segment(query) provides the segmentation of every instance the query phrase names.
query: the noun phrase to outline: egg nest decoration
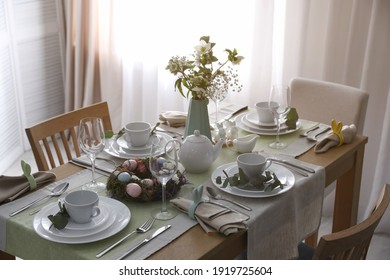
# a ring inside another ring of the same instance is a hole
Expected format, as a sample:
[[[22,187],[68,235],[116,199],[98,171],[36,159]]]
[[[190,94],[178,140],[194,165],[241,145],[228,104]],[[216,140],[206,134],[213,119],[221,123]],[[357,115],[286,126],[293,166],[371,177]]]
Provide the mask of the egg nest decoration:
[[[113,198],[122,199],[130,201],[149,202],[147,201],[161,200],[162,196],[162,185],[152,174],[149,169],[149,158],[136,158],[134,159],[130,159],[125,161],[112,172],[107,181],[107,191]],[[182,185],[188,183],[187,179],[184,173],[178,170],[171,180],[169,180],[166,186],[166,199],[168,200],[174,197],[180,190]]]

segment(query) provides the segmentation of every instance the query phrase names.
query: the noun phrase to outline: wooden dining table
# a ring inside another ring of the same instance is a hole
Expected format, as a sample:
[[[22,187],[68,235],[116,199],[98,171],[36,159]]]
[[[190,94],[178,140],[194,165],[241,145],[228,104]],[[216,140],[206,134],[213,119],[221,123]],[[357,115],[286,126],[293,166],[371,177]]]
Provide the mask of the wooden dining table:
[[[325,171],[325,185],[327,186],[337,180],[334,206],[332,231],[335,232],[349,227],[356,224],[357,220],[358,209],[365,144],[367,143],[368,138],[364,136],[357,136],[352,142],[332,149],[322,154],[315,153],[313,148],[296,158],[302,161],[324,167]],[[247,231],[243,231],[227,236],[218,233],[212,234],[205,233],[203,229],[198,225],[196,225],[174,240],[166,246],[148,257],[150,259],[232,259],[247,249]],[[63,179],[81,170],[81,168],[72,164],[68,163],[52,170],[56,175],[58,180]],[[306,240],[313,245],[316,245],[317,237],[315,231],[311,237]]]

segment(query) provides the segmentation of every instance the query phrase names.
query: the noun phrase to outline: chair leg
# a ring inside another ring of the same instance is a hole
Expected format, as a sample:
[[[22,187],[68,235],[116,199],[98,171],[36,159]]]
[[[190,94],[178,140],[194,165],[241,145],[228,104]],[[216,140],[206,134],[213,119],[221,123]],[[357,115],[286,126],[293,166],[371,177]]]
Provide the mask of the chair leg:
[[[313,232],[310,236],[305,239],[305,243],[313,248],[316,248],[317,247],[318,237],[318,231]]]
[[[16,259],[15,256],[14,256],[2,251],[0,251],[0,260],[14,260]]]

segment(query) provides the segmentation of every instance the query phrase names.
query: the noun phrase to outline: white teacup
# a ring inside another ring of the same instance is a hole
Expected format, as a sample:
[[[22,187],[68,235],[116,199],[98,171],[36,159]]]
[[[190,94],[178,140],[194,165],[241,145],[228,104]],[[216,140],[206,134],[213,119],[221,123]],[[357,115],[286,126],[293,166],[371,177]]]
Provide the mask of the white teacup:
[[[137,147],[143,146],[147,144],[150,135],[151,129],[150,123],[139,121],[138,122],[134,122],[128,123],[125,127],[125,138],[132,146]]]
[[[100,214],[100,210],[98,206],[99,202],[99,198],[98,194],[92,191],[86,190],[75,191],[70,193],[65,196],[64,200],[64,204],[68,214],[73,221],[81,224],[90,222],[92,218],[97,216]]]
[[[244,173],[249,179],[259,175],[263,173],[272,164],[272,160],[268,159],[265,157],[259,154],[255,153],[246,153],[239,155],[237,158],[237,162],[238,168],[241,168]]]
[[[274,116],[269,108],[269,106],[268,102],[257,102],[255,105],[257,111],[259,123],[268,124],[274,124],[275,122]],[[272,102],[271,104],[275,103],[273,104],[277,107],[277,103],[276,102]]]

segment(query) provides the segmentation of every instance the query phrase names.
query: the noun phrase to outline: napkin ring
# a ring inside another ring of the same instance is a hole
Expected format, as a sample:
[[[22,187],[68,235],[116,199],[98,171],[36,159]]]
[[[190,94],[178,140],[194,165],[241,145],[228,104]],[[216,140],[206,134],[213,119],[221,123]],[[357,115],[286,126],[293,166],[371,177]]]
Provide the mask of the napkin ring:
[[[337,122],[336,120],[332,119],[331,124],[332,130],[332,134],[336,135],[339,139],[338,147],[339,146],[341,146],[344,142],[344,137],[342,133],[342,122]]]
[[[191,219],[195,220],[195,211],[199,204],[203,202],[202,197],[203,189],[203,185],[201,185],[196,188],[194,188],[192,192],[193,198],[193,202],[189,208],[188,211],[188,215]]]

